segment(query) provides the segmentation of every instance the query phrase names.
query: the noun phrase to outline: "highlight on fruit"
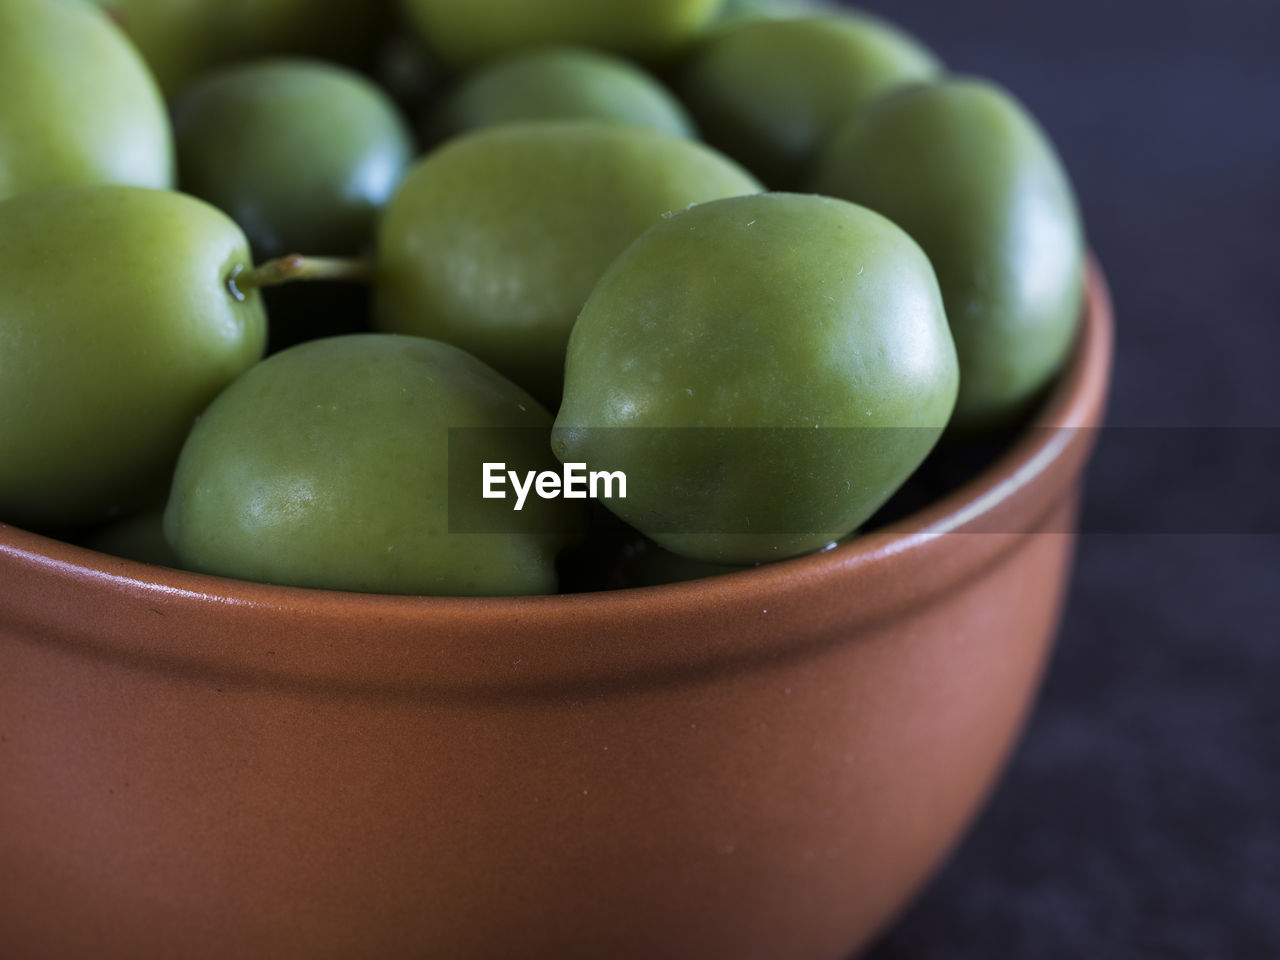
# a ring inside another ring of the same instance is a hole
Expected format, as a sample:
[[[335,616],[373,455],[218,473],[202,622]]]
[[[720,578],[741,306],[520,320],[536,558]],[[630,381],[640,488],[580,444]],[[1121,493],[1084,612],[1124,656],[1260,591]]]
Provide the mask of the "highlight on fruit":
[[[1012,92],[979,77],[952,75],[923,38],[848,7],[818,0],[315,0],[301,19],[296,0],[236,4],[126,0],[0,0],[0,357],[0,522],[131,558],[141,578],[175,567],[224,580],[401,595],[508,596],[579,592],[714,575],[832,548],[957,485],[976,461],[991,462],[1030,421],[1072,352],[1081,314],[1086,237],[1069,176],[1047,132]],[[669,572],[632,576],[637,554],[668,558]]]

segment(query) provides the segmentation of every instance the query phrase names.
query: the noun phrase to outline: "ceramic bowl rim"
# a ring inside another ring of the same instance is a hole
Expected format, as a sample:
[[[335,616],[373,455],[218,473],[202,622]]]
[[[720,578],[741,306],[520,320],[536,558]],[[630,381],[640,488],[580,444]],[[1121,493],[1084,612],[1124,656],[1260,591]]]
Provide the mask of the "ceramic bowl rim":
[[[860,625],[891,618],[962,583],[1015,545],[1076,487],[1101,422],[1111,373],[1113,324],[1109,293],[1100,267],[1090,260],[1083,325],[1075,353],[1035,422],[997,461],[973,480],[905,520],[823,552],[705,579],[654,587],[538,597],[461,598],[384,596],[265,585],[161,568],[109,556],[0,524],[0,585],[0,626],[21,624],[25,632],[140,663],[198,668],[230,674],[340,680],[351,683],[452,689],[583,683],[694,668],[754,656],[777,656],[792,643],[842,624],[847,633]],[[562,642],[567,632],[596,639],[588,656],[578,645]],[[365,658],[355,667],[343,647],[348,640],[358,643]],[[206,640],[175,644],[174,637],[211,634]],[[904,590],[903,577],[921,581]]]

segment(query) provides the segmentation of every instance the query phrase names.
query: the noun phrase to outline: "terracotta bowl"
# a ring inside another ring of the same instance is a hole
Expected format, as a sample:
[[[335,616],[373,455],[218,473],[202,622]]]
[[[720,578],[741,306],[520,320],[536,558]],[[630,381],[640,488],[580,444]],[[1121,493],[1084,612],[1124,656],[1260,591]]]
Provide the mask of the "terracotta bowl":
[[[1057,623],[1072,556],[1074,512],[1093,431],[1102,414],[1111,361],[1111,312],[1100,274],[1093,269],[1083,340],[1041,423],[1062,429],[1032,431],[977,480],[899,526],[819,555],[693,583],[592,595],[490,600],[375,597],[254,585],[136,565],[0,525],[0,956],[17,958],[288,957],[465,958],[843,958],[860,948],[902,908],[957,840],[989,791],[1030,706]]]

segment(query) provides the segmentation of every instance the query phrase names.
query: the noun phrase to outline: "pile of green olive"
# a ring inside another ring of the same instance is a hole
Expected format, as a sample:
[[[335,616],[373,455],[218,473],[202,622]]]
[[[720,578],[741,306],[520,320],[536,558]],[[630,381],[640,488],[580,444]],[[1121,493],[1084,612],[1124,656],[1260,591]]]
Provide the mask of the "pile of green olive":
[[[673,580],[794,556],[855,535],[913,475],[947,433],[999,430],[1026,415],[1065,363],[1083,300],[1083,236],[1072,188],[1048,139],[1016,99],[987,81],[950,76],[928,48],[886,22],[842,7],[792,0],[260,0],[0,0],[0,521],[159,564],[275,584],[401,594],[514,596],[583,588],[591,578],[564,578],[566,552],[584,569],[626,570],[625,584]],[[554,474],[566,463],[626,477],[626,498],[530,497],[521,509],[483,496],[479,460]],[[464,471],[456,442],[465,435],[477,462]]]

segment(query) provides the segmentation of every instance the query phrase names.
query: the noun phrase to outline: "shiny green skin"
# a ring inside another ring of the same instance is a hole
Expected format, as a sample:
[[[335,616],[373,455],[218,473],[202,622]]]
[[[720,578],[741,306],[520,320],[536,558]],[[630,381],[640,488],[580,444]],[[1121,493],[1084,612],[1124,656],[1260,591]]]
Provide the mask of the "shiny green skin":
[[[940,68],[937,60],[915,40],[878,19],[849,13],[788,18],[756,19],[729,25],[707,41],[684,69],[678,88],[708,141],[745,164],[774,190],[803,187],[822,142],[841,121],[867,103],[896,86],[931,78]]]
[[[258,257],[273,257],[292,252],[355,255],[372,246],[376,219],[412,161],[415,151],[410,132],[390,99],[371,82],[348,69],[316,61],[270,60],[226,68],[201,80],[176,102],[174,112],[181,188],[218,206],[242,225]]]
[[[1063,364],[1073,344],[1082,306],[1084,246],[1081,223],[1072,189],[1053,147],[1030,115],[1008,93],[984,81],[959,78],[898,93],[875,105],[833,137],[815,179],[816,190],[867,205],[896,221],[922,245],[936,269],[960,358],[962,383],[954,422],[957,427],[983,428],[1004,423],[1024,412]]]
[[[564,462],[585,462],[590,470],[623,470],[628,478],[628,498],[604,501],[606,506],[665,548],[693,559],[728,565],[767,561],[819,549],[856,529],[904,482],[932,448],[951,415],[959,379],[956,358],[934,273],[922,251],[904,232],[878,214],[836,199],[771,193],[700,205],[649,230],[612,265],[587,302],[569,343],[564,400],[553,435],[553,449]],[[688,428],[793,428],[785,431],[749,429],[734,432]]]
[[[145,510],[113,521],[83,539],[82,545],[93,550],[138,562],[173,568],[181,568],[180,560],[164,538],[163,527],[164,504],[160,503]]]
[[[821,0],[725,0],[721,8],[719,18],[721,22],[734,21],[741,19],[785,18],[810,15],[817,10],[832,7],[832,3]]]
[[[567,44],[592,46],[643,59],[661,58],[679,50],[711,22],[722,0],[402,0],[401,6],[442,63],[455,67],[466,67],[528,49]]]
[[[599,123],[537,123],[490,128],[455,139],[414,167],[387,209],[380,228],[374,316],[375,329],[426,336],[459,345],[528,389],[552,410],[559,405],[565,346],[577,314],[604,270],[627,245],[665,214],[701,202],[759,191],[759,184],[736,164],[702,145],[641,128]]]
[[[642,70],[615,56],[585,49],[558,47],[518,55],[487,66],[466,77],[441,106],[429,126],[430,139],[440,140],[461,132],[511,122],[553,120],[590,120],[625,123],[653,129],[676,136],[697,136],[687,111],[667,89]]]
[[[94,523],[162,497],[175,459],[194,419],[222,388],[261,357],[265,342],[265,316],[257,294],[238,302],[225,285],[229,274],[250,264],[248,244],[235,223],[210,205],[178,193],[102,185],[33,194],[0,203],[0,451],[0,520],[42,528]]]
[[[566,543],[570,515],[564,501],[529,500],[522,513],[505,512],[511,526],[503,532],[450,532],[450,428],[524,428],[514,440],[499,430],[495,463],[528,458],[531,448],[544,469],[555,465],[546,447],[551,418],[529,395],[455,347],[422,338],[366,334],[310,342],[272,356],[238,380],[214,402],[193,430],[179,461],[165,518],[165,535],[187,567],[207,573],[295,586],[416,595],[518,595],[556,592],[555,555]],[[482,488],[478,474],[465,508],[474,510]]]
[[[172,186],[173,166],[172,134],[163,101],[145,65],[126,39],[103,13],[88,7],[49,0],[0,0],[0,200],[43,189],[113,183],[162,188]]]
[[[391,18],[391,0],[80,0],[98,4],[117,20],[145,58],[166,96],[172,98],[202,74],[223,65],[270,55],[291,54],[316,57],[362,67],[370,65]]]

